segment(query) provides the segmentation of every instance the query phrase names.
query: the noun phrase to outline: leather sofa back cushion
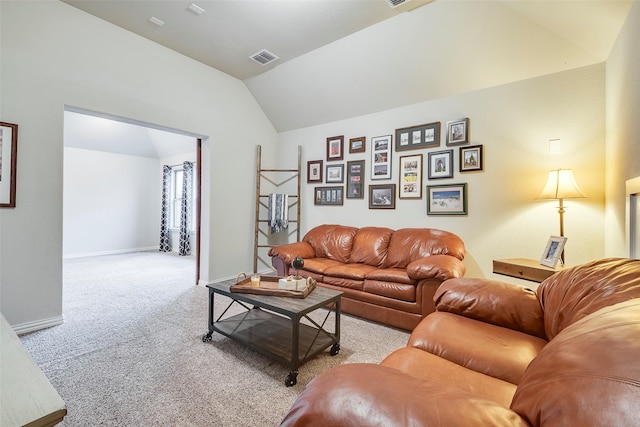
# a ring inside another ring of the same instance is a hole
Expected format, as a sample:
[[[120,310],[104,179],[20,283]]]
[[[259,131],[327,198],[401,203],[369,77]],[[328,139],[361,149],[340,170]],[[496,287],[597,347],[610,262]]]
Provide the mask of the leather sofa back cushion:
[[[357,231],[350,256],[350,263],[361,263],[377,267],[381,267],[387,255],[389,245],[393,231],[389,228],[373,227],[363,227]]]
[[[406,268],[408,264],[421,258],[427,257],[431,255],[451,255],[463,261],[465,254],[464,242],[455,234],[440,230],[425,228],[405,228],[396,231],[392,234],[386,259],[383,266],[386,268]]]
[[[547,279],[539,286],[538,293],[541,305],[544,311],[544,324],[546,335],[550,340],[565,328],[584,317],[606,306],[634,298],[640,298],[640,260],[636,260],[624,258],[610,258],[595,261],[561,271]]]
[[[640,326],[640,298],[603,308],[569,326],[545,347],[531,363],[520,381],[510,408],[523,416],[533,425],[562,426],[637,426],[640,407],[640,364],[637,359],[640,354],[640,341],[637,336]]]
[[[303,241],[307,242],[314,248],[316,257],[332,259],[344,263],[348,263],[353,244],[355,235],[358,229],[354,227],[338,225],[321,225],[312,229],[304,236]]]

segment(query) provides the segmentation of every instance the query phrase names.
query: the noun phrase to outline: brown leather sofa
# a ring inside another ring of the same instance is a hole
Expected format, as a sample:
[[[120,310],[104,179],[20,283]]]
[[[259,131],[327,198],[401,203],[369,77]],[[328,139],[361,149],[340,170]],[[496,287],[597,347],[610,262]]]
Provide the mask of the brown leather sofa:
[[[535,293],[525,288],[492,280],[467,278],[447,280],[438,290],[435,296],[437,311],[426,317],[412,333],[407,346],[392,353],[379,364],[345,364],[324,372],[310,382],[282,422],[283,426],[577,426],[640,426],[640,260],[620,259],[604,259],[567,269],[545,280]]]
[[[371,320],[411,331],[428,313],[434,312],[433,294],[445,279],[463,277],[466,268],[462,261],[465,255],[464,243],[458,236],[445,231],[426,228],[408,228],[396,230],[380,227],[367,227],[361,228],[339,225],[320,225],[307,232],[302,241],[270,248],[269,254],[272,258],[272,264],[280,276],[295,274],[290,262],[296,257],[304,258],[304,268],[299,272],[302,276],[315,278],[319,286],[343,291],[341,311]]]

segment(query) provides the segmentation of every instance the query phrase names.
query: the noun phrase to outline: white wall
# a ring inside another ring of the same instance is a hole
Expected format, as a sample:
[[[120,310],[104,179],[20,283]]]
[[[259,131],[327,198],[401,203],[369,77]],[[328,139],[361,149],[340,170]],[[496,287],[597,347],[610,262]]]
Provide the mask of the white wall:
[[[606,229],[605,252],[608,256],[629,257],[629,242],[625,232],[625,205],[625,181],[640,176],[640,103],[640,3],[635,1],[609,57],[606,69],[606,89],[607,93],[606,108],[607,155],[606,160]]]
[[[63,232],[63,258],[145,250],[158,247],[160,220],[161,192],[161,176],[158,159],[66,147],[64,151]]]
[[[253,218],[255,148],[257,144],[272,145],[276,139],[275,131],[243,83],[238,80],[58,1],[1,1],[0,6],[0,114],[1,120],[19,125],[17,181],[17,208],[0,210],[0,227],[2,234],[0,245],[0,309],[7,320],[20,331],[60,323],[62,311],[63,116],[66,105],[172,128],[204,137],[203,168],[204,176],[202,242],[200,278],[204,282],[223,277],[235,277],[239,271],[247,271],[251,265]]]
[[[367,136],[367,149],[365,154],[349,154],[345,145],[345,160],[366,159],[367,184],[371,184],[370,175],[371,136],[393,134],[396,128],[440,121],[444,130],[447,121],[469,116],[471,145],[484,144],[484,172],[458,173],[458,149],[454,151],[455,171],[453,179],[426,181],[426,158],[428,152],[447,149],[444,143],[437,149],[405,151],[399,155],[422,153],[425,180],[423,186],[450,183],[468,183],[469,199],[467,216],[426,216],[426,194],[422,200],[396,200],[396,210],[368,210],[368,200],[346,199],[342,207],[313,205],[313,185],[304,183],[303,190],[302,231],[322,223],[336,223],[359,226],[378,225],[394,228],[409,227],[430,227],[453,231],[465,241],[468,253],[465,262],[470,277],[492,277],[492,259],[521,257],[539,259],[550,235],[559,233],[559,220],[555,201],[535,201],[545,184],[548,170],[556,168],[572,168],[577,181],[588,198],[566,201],[565,232],[569,239],[566,248],[566,264],[576,264],[603,256],[604,228],[604,64],[600,64],[505,85],[346,120],[280,134],[280,150],[284,161],[290,161],[294,145],[302,143],[304,164],[310,160],[323,159],[326,165],[326,137],[345,134],[345,139]],[[549,155],[548,140],[556,138],[562,139],[562,154]],[[393,152],[393,179],[374,183],[398,183],[398,153]]]

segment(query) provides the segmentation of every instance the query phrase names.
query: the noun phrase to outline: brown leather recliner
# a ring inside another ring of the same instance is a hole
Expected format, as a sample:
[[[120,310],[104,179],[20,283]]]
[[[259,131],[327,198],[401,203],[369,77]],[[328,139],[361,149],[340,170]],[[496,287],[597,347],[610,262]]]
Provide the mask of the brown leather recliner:
[[[342,311],[354,315],[407,330],[411,330],[428,314],[434,311],[433,294],[444,280],[463,276],[466,268],[462,261],[465,255],[464,242],[453,233],[429,228],[406,228],[397,230],[381,227],[365,227],[361,228],[339,225],[320,225],[308,231],[301,241],[272,248],[268,251],[278,275],[285,276],[295,273],[290,264],[295,257],[304,258],[304,268],[299,272],[302,276],[315,278],[319,286],[342,291]]]
[[[435,296],[437,311],[426,317],[412,333],[407,346],[392,353],[379,364],[347,364],[326,371],[311,381],[283,420],[282,426],[579,426],[639,426],[640,420],[640,260],[622,259],[604,259],[567,269],[545,280],[536,292],[514,285],[486,279],[451,279],[442,284]]]

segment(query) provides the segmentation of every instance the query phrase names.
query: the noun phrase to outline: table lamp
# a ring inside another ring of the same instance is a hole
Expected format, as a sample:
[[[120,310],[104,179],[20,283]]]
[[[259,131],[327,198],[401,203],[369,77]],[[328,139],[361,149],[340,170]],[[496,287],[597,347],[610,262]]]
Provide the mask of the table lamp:
[[[564,238],[564,227],[563,216],[565,211],[563,203],[563,199],[574,198],[583,198],[585,197],[581,192],[573,176],[572,170],[568,169],[558,169],[549,171],[547,183],[538,198],[539,199],[550,199],[559,200],[559,204],[558,211],[560,219],[560,236]],[[562,263],[564,264],[565,258],[563,249],[561,256]]]

